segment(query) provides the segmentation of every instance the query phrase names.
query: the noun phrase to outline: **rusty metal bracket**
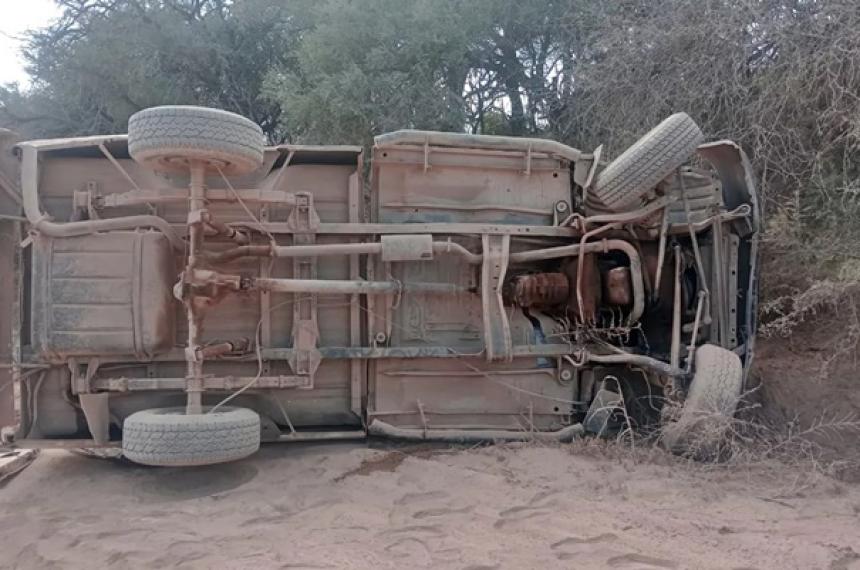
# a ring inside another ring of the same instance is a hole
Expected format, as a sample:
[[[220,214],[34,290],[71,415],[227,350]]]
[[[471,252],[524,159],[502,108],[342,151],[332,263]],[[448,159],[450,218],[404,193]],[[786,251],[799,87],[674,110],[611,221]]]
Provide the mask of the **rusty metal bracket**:
[[[508,362],[513,359],[512,338],[509,321],[504,308],[502,293],[502,288],[508,265],[510,252],[510,235],[482,235],[483,253],[481,284],[481,295],[483,315],[484,341],[487,360]]]
[[[75,190],[73,194],[73,211],[86,210],[89,220],[95,220],[100,219],[99,210],[99,206],[101,198],[97,181],[88,181],[86,184],[86,190]]]
[[[313,388],[315,373],[321,361],[321,355],[317,347],[319,339],[319,330],[317,318],[317,295],[310,293],[294,293],[292,333],[294,353],[288,361],[294,374],[308,379],[304,388]],[[319,227],[320,219],[314,208],[312,194],[305,192],[296,193],[296,204],[289,216],[287,223],[293,230],[293,245],[310,245],[315,243],[315,230]],[[317,258],[312,257],[297,257],[293,259],[293,279],[315,279],[317,275]]]
[[[425,173],[431,168],[430,162],[430,155],[431,149],[429,141],[425,141],[423,148],[423,168]]]
[[[570,204],[566,201],[562,200],[557,202],[554,206],[553,213],[553,226],[559,226],[569,217],[571,209]]]
[[[556,358],[556,380],[563,385],[571,385],[579,380],[580,372],[580,368],[561,357]],[[574,362],[571,358],[571,362]]]
[[[92,392],[91,386],[92,380],[97,372],[101,363],[98,358],[90,358],[87,363],[85,372],[82,373],[79,360],[73,357],[68,359],[67,365],[70,371],[71,379],[71,388],[73,393],[78,394],[84,394]]]
[[[727,276],[728,282],[727,308],[728,348],[733,349],[738,345],[737,314],[738,296],[738,270],[740,238],[733,234],[729,234],[728,239],[729,250],[727,253],[728,272]]]
[[[320,226],[320,219],[314,207],[312,194],[305,192],[299,192],[295,194],[296,202],[288,217],[286,224],[289,229],[294,233],[309,234],[315,234]]]
[[[416,402],[422,424],[422,428],[424,433],[426,439],[427,432],[430,427],[428,419],[427,419],[424,406],[420,399],[415,401]]]
[[[593,181],[603,153],[603,145],[601,144],[593,151],[591,164],[585,179],[582,185],[585,192],[589,190]],[[583,200],[585,200],[585,195],[583,195]]]
[[[532,146],[533,145],[529,144],[526,150],[525,155],[525,162],[523,174],[527,176],[531,176],[532,166]]]
[[[267,291],[260,291],[260,342],[263,347],[271,346],[272,333],[271,318],[271,294]],[[262,257],[260,261],[259,268],[259,274],[261,278],[271,278],[272,262],[271,258]],[[259,213],[261,223],[267,223],[270,219],[270,210],[268,206],[264,204],[260,208]]]

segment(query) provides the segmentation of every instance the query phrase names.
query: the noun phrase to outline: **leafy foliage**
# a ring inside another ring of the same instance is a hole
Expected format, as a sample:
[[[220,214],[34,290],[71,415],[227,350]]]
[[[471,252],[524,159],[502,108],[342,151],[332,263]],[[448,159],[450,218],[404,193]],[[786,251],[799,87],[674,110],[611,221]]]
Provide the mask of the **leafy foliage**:
[[[376,0],[369,2],[333,0],[318,4],[313,12],[315,27],[304,36],[295,66],[289,65],[273,70],[268,79],[266,93],[286,110],[287,121],[309,142],[365,142],[373,135],[403,127],[451,130],[461,130],[465,121],[462,97],[462,89],[469,66],[468,59],[470,44],[478,33],[479,23],[463,17],[470,3],[460,0]]]
[[[128,117],[139,109],[160,104],[198,104],[225,108],[245,115],[258,122],[273,140],[283,137],[280,106],[261,96],[261,85],[268,70],[291,56],[301,22],[283,9],[278,0],[246,0],[236,3],[219,0],[126,0],[122,1],[62,0],[63,16],[47,29],[32,31],[26,51],[29,72],[33,79],[33,88],[25,94],[12,87],[0,92],[0,107],[11,122],[31,135],[67,135],[124,131]]]

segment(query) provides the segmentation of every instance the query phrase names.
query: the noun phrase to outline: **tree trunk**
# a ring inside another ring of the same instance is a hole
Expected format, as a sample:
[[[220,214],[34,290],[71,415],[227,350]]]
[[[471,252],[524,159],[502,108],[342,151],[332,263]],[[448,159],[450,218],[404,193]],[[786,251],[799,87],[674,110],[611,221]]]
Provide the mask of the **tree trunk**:
[[[504,79],[503,82],[505,88],[505,92],[510,102],[511,110],[509,125],[511,134],[517,136],[523,136],[527,131],[525,112],[521,92],[521,85],[519,79],[522,75],[521,64],[517,56],[515,47],[511,46],[502,46],[501,51],[501,73]]]

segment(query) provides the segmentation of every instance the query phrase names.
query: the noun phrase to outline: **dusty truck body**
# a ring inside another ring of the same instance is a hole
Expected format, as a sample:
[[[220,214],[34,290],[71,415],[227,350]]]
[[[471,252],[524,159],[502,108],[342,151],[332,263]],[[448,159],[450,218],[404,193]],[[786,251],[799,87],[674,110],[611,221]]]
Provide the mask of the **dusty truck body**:
[[[135,461],[159,465],[203,464],[250,455],[262,441],[294,441],[381,436],[411,439],[566,439],[584,430],[668,424],[672,445],[681,445],[704,415],[731,416],[752,356],[755,322],[757,204],[745,156],[728,141],[701,145],[701,134],[686,115],[674,115],[613,162],[551,141],[411,131],[377,137],[367,177],[361,148],[346,146],[264,146],[259,128],[227,112],[189,107],[164,107],[145,110],[131,119],[128,135],[3,143],[0,312],[4,347],[3,437],[7,446],[120,447]],[[696,155],[697,167],[681,166]]]

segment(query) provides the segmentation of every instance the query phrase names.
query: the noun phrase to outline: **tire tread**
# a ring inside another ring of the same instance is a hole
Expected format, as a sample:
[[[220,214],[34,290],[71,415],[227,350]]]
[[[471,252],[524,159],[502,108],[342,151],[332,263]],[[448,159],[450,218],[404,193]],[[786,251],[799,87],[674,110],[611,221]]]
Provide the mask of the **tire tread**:
[[[262,165],[265,145],[262,129],[255,123],[244,117],[223,110],[189,106],[164,106],[146,109],[135,114],[129,120],[129,154],[138,162],[150,166],[160,158],[170,156],[201,158],[208,156],[216,160],[227,162],[231,170],[238,174],[246,173]]]
[[[695,150],[705,139],[697,124],[685,113],[677,113],[667,118],[621,154],[597,176],[592,190],[597,200],[613,210],[620,210],[636,205],[644,195],[686,161]]]
[[[260,418],[255,412],[242,408],[226,408],[222,413],[187,416],[177,410],[173,413],[163,413],[165,409],[147,410],[133,414],[126,419],[123,426],[123,453],[130,461],[150,465],[173,466],[202,465],[224,462],[246,457],[259,449],[260,441]]]
[[[715,345],[707,344],[696,349],[695,359],[696,371],[678,420],[664,427],[663,440],[667,447],[677,452],[689,452],[705,456],[712,454],[720,445],[728,430],[740,399],[743,380],[743,367],[739,356],[730,350]]]

